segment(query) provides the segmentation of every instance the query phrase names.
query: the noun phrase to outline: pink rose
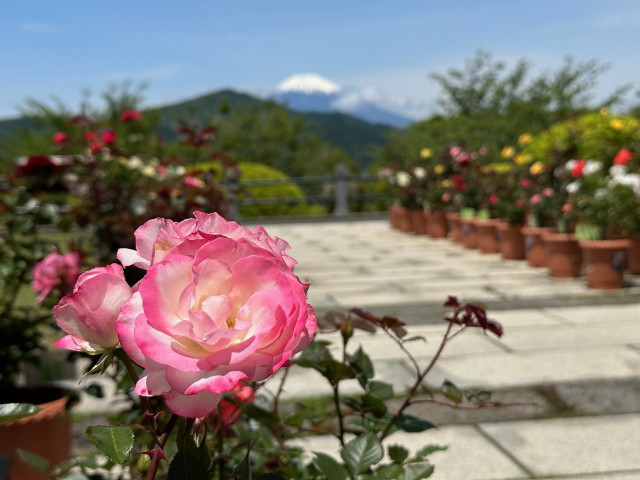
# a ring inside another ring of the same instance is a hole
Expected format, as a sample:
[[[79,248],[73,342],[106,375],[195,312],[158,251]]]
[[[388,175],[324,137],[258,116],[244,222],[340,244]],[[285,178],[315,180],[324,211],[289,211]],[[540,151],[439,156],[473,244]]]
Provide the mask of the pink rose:
[[[101,136],[103,144],[109,144],[114,143],[117,137],[116,132],[112,130],[108,129],[103,131]]]
[[[188,175],[183,178],[183,183],[186,187],[198,189],[200,188],[204,188],[205,184],[204,181],[198,178],[193,176]]]
[[[540,203],[541,202],[543,198],[541,194],[536,193],[530,198],[530,202],[532,205],[536,205]]]
[[[494,193],[489,196],[488,200],[490,204],[496,204],[499,199],[498,195],[495,193]]]
[[[547,187],[543,189],[542,193],[544,197],[550,198],[554,196],[554,191],[552,188],[548,187]]]
[[[243,382],[264,380],[289,362],[290,357],[307,346],[316,331],[315,312],[306,300],[307,284],[300,281],[293,272],[294,260],[285,253],[289,246],[283,240],[271,238],[261,226],[250,230],[215,214],[196,212],[194,218],[177,223],[163,219],[150,220],[136,231],[136,251],[120,249],[117,256],[124,265],[136,265],[148,270],[137,291],[123,307],[116,326],[121,345],[130,358],[144,368],[134,392],[144,396],[163,395],[169,409],[184,417],[204,417],[214,410],[223,393],[237,389]]]
[[[122,305],[131,298],[132,290],[125,280],[122,267],[117,264],[112,264],[106,267],[96,267],[84,273],[79,277],[74,289],[73,293],[62,298],[53,311],[56,322],[68,335],[53,344],[58,347],[76,351],[84,351],[90,353],[100,353],[117,347],[119,343],[115,325]]]
[[[32,285],[33,290],[38,293],[37,301],[41,303],[54,288],[58,288],[63,295],[71,292],[78,276],[80,275],[79,256],[77,252],[72,252],[62,255],[56,252],[52,252],[34,266]]]

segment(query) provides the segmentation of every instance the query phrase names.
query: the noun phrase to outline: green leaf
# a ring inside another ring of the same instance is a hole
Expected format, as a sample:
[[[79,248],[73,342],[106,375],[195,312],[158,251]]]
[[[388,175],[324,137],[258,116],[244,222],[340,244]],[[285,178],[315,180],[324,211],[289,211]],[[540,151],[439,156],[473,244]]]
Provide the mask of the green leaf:
[[[402,474],[398,477],[398,480],[418,480],[427,478],[431,476],[434,470],[434,466],[426,463],[421,463],[419,464],[409,464],[404,466],[404,470]]]
[[[12,422],[25,417],[33,415],[39,412],[41,408],[31,404],[21,403],[10,403],[6,404],[0,404],[0,424]]]
[[[363,351],[361,345],[353,355],[347,355],[347,360],[349,364],[356,372],[356,377],[363,388],[365,388],[368,381],[374,377],[374,367],[368,355]]]
[[[87,428],[86,433],[88,438],[109,458],[113,461],[119,464],[124,464],[128,459],[133,447],[134,439],[133,430],[129,427],[117,427],[93,426]]]
[[[427,445],[422,448],[416,453],[415,458],[422,459],[433,453],[440,451],[446,451],[449,447],[445,445]]]
[[[441,386],[441,391],[446,397],[454,402],[454,403],[459,404],[462,400],[462,393],[453,383],[446,379]]]
[[[186,435],[182,446],[171,461],[168,469],[167,480],[209,480],[208,469],[209,465],[205,463],[205,460],[200,449],[191,435]]]
[[[394,462],[401,463],[408,458],[409,452],[405,447],[398,445],[389,445],[388,450],[389,458]]]
[[[380,381],[371,381],[368,386],[369,392],[374,395],[383,400],[389,399],[394,396],[393,390],[393,386],[388,383]]]
[[[381,466],[375,470],[372,474],[368,474],[362,475],[362,480],[383,480],[396,479],[403,471],[403,465],[397,464],[387,464]]]
[[[341,452],[341,456],[350,472],[355,475],[359,474],[382,459],[384,454],[383,448],[379,440],[372,433],[367,433],[356,438],[346,444]]]
[[[396,422],[396,425],[402,430],[406,432],[415,433],[424,431],[429,429],[436,428],[434,424],[430,422],[411,415],[401,415]]]
[[[251,446],[247,447],[247,452],[243,460],[233,469],[234,477],[238,480],[252,480],[252,475],[250,461],[250,456]],[[191,480],[191,477],[185,477],[184,480]]]
[[[247,415],[272,431],[277,431],[280,425],[280,420],[279,416],[270,411],[264,409],[259,407],[252,403],[243,406],[243,410]]]
[[[44,473],[48,473],[50,466],[50,462],[44,458],[36,454],[26,450],[22,449],[17,449],[18,456],[26,463]]]
[[[315,456],[314,462],[322,474],[329,480],[346,480],[349,474],[342,464],[329,455],[319,452],[313,452]]]
[[[368,393],[362,396],[362,400],[365,408],[365,412],[371,412],[375,417],[380,418],[384,416],[387,411],[387,407],[383,401],[374,395]]]

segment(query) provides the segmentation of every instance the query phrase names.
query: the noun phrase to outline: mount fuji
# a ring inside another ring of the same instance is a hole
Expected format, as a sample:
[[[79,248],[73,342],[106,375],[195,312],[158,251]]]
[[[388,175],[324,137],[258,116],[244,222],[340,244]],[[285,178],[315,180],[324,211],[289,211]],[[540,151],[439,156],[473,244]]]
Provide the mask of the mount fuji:
[[[285,104],[292,110],[302,112],[315,112],[322,113],[339,112],[348,114],[374,124],[381,124],[396,127],[403,127],[412,122],[409,118],[390,111],[379,105],[371,95],[353,88],[345,89],[333,82],[319,75],[309,73],[292,75],[277,85],[275,90],[271,97],[277,101]]]

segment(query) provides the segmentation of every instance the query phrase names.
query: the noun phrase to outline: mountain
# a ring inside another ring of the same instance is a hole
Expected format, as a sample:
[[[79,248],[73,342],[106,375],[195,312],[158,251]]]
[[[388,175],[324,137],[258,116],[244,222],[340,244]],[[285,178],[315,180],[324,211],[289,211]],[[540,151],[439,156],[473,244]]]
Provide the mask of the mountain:
[[[323,113],[336,112],[348,114],[370,123],[386,125],[396,127],[405,127],[412,121],[408,118],[385,109],[374,100],[369,98],[356,89],[344,89],[337,84],[319,75],[310,73],[292,75],[276,86],[275,90],[271,97],[277,101],[285,104],[292,110],[302,112],[319,112]]]
[[[290,112],[303,118],[308,130],[335,147],[343,150],[350,156],[364,169],[373,161],[373,148],[386,144],[388,136],[393,130],[389,125],[373,124],[356,117],[334,111],[321,113]],[[159,122],[156,129],[159,135],[168,142],[177,139],[176,130],[181,119],[196,119],[202,124],[209,122],[212,116],[226,110],[242,109],[257,110],[264,108],[267,101],[229,89],[214,92],[174,104],[148,109],[159,117]],[[1,157],[3,139],[8,137],[17,128],[33,128],[28,119],[17,118],[15,119],[0,120],[0,155]]]

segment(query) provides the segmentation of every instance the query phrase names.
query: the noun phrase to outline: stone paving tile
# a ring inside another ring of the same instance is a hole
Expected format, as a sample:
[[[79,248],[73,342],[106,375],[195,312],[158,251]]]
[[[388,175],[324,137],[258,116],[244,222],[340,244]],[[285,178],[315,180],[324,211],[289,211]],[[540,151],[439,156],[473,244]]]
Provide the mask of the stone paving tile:
[[[567,320],[550,314],[545,309],[530,309],[508,310],[493,310],[489,309],[487,313],[490,317],[502,323],[507,333],[513,328],[530,327],[537,328],[541,326],[560,325]]]
[[[485,432],[536,476],[566,475],[582,475],[594,473],[633,471],[640,472],[640,414],[626,414],[617,416],[572,418],[483,424],[479,428]]]
[[[592,379],[634,378],[640,375],[640,352],[631,348],[622,348],[617,346],[567,350],[552,350],[518,353],[520,354],[507,353],[472,355],[465,357],[458,356],[444,359],[437,364],[441,376],[449,379],[462,388],[484,388],[493,389]],[[441,377],[436,377],[437,383],[433,386],[438,386]],[[429,385],[434,385],[428,380]]]
[[[609,305],[597,307],[591,306],[557,307],[545,309],[549,314],[556,315],[571,323],[578,323],[601,322],[609,320],[635,320],[640,321],[640,303],[627,304]]]
[[[501,341],[508,348],[519,351],[547,349],[588,348],[594,346],[621,345],[627,345],[634,342],[640,342],[640,321],[616,321],[605,325],[599,324],[572,326],[541,326],[536,331],[515,329],[506,332]]]

